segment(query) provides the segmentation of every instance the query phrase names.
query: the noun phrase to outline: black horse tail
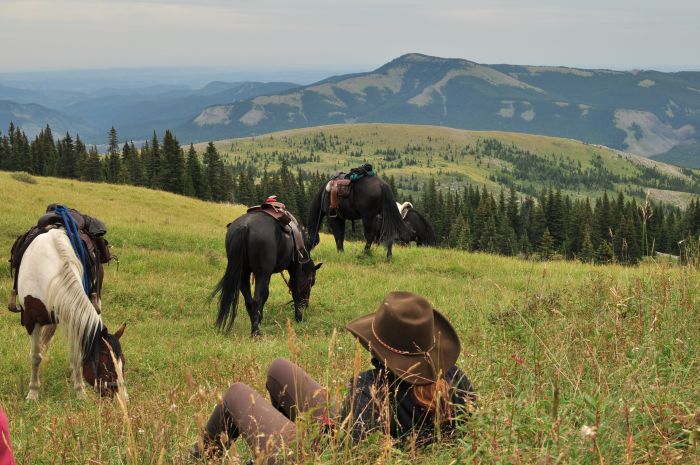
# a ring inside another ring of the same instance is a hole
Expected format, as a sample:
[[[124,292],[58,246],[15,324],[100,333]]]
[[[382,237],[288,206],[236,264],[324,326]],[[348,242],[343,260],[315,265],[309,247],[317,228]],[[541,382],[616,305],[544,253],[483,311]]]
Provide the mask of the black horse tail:
[[[230,242],[227,242],[227,252],[228,262],[224,275],[217,285],[212,295],[212,297],[220,293],[216,323],[216,327],[225,331],[229,332],[234,322],[237,310],[240,290],[243,267],[247,260],[247,249],[246,245],[249,230],[247,225],[233,231]]]
[[[321,227],[320,227],[322,219],[324,215],[323,210],[323,205],[324,195],[326,194],[325,187],[325,182],[318,192],[313,198],[309,208],[309,213],[308,220],[306,225],[309,236],[309,251],[318,244],[320,240],[319,235]]]
[[[389,185],[383,182],[381,183],[382,223],[379,237],[381,242],[388,243],[393,241],[398,238],[404,241],[410,240],[410,231],[405,224],[401,215],[397,208],[395,198]]]

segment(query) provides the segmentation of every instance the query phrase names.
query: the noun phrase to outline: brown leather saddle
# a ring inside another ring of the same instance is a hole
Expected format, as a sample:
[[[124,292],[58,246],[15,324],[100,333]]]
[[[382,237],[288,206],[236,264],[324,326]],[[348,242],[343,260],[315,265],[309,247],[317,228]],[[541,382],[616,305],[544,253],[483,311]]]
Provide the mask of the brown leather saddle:
[[[341,197],[345,198],[350,196],[352,189],[352,181],[345,177],[345,173],[339,173],[330,180],[327,186],[327,189],[330,193],[329,217],[337,217],[338,202],[338,198]]]
[[[310,255],[306,248],[303,238],[301,227],[296,218],[287,210],[285,205],[281,202],[266,202],[259,205],[251,207],[247,209],[247,213],[256,212],[262,212],[267,214],[276,220],[280,225],[285,233],[291,235],[295,248],[295,261],[302,263],[307,263],[310,259]]]

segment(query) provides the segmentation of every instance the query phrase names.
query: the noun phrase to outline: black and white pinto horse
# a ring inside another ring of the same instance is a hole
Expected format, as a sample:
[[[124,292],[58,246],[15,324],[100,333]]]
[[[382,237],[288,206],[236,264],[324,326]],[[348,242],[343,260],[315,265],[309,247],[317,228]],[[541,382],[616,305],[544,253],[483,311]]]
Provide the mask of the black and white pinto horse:
[[[288,287],[293,299],[296,322],[302,322],[302,309],[308,305],[311,289],[315,282],[316,272],[322,264],[315,265],[313,260],[303,261],[298,255],[291,235],[284,232],[280,224],[268,214],[259,211],[247,213],[228,225],[225,243],[228,261],[225,273],[215,289],[213,295],[220,293],[216,326],[228,332],[232,327],[238,307],[239,293],[243,294],[245,305],[251,321],[251,336],[260,336],[259,326],[263,317],[263,308],[269,296],[269,286],[272,275],[286,270],[289,275]],[[308,235],[302,230],[306,248],[309,249]],[[254,278],[255,293],[251,294],[251,274]]]
[[[338,197],[338,203],[337,216],[333,217],[329,216],[330,206],[330,196],[325,183],[319,190],[313,199],[309,209],[308,227],[312,248],[320,242],[319,233],[323,217],[328,216],[327,221],[335,240],[338,252],[342,252],[344,248],[345,226],[346,220],[362,220],[364,236],[366,241],[365,250],[368,254],[373,241],[383,242],[387,250],[387,257],[392,257],[392,245],[395,240],[407,240],[410,232],[404,223],[396,207],[394,196],[389,185],[376,176],[362,178],[352,184],[352,189],[349,197]],[[378,229],[375,220],[377,215],[381,215],[384,220]]]
[[[126,389],[123,383],[124,359],[119,339],[124,334],[124,324],[113,334],[109,333],[99,314],[86,294],[82,284],[83,268],[64,229],[56,228],[38,236],[30,245],[24,254],[18,273],[18,301],[22,309],[22,322],[29,332],[31,340],[31,375],[27,400],[38,400],[40,387],[39,368],[43,355],[58,325],[63,328],[69,343],[69,360],[75,392],[80,399],[86,397],[83,379],[95,387],[102,396],[112,396],[121,388],[126,396]]]

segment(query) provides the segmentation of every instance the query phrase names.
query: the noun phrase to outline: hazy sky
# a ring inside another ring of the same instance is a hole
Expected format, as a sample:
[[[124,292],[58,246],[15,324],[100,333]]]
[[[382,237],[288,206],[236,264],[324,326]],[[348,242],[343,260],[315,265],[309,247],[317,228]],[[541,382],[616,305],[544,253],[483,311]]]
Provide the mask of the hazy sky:
[[[399,0],[52,0],[0,0],[0,72],[12,71],[161,66],[217,66],[236,69],[307,68],[367,71],[409,51],[439,56],[464,58],[484,63],[543,64],[586,67],[688,69],[700,69],[700,0],[443,0],[423,1]]]

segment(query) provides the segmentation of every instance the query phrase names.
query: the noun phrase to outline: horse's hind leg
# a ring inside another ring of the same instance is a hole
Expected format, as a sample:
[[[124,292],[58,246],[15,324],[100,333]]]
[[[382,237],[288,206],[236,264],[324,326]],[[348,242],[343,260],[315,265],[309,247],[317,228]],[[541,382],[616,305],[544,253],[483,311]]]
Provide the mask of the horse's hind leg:
[[[243,272],[241,279],[241,284],[240,291],[243,296],[246,309],[252,322],[253,302],[253,298],[251,292],[251,272]]]
[[[260,335],[259,325],[263,316],[263,309],[269,295],[270,275],[266,275],[262,276],[256,276],[255,291],[253,302],[253,310],[251,316],[251,326],[252,324],[251,336],[255,337]]]
[[[36,325],[33,330],[30,336],[31,344],[30,354],[31,366],[31,374],[29,386],[29,391],[26,397],[27,400],[38,400],[39,396],[40,383],[39,370],[42,358],[41,349],[41,338],[42,328],[40,325]]]

